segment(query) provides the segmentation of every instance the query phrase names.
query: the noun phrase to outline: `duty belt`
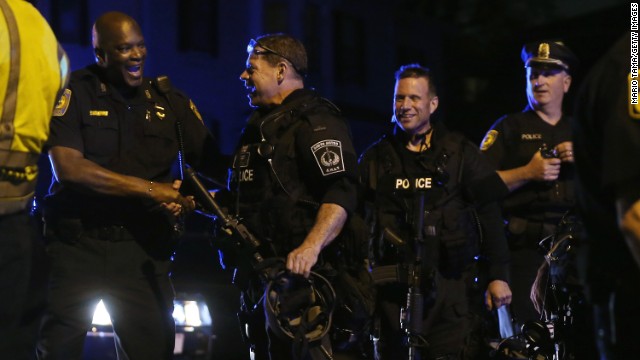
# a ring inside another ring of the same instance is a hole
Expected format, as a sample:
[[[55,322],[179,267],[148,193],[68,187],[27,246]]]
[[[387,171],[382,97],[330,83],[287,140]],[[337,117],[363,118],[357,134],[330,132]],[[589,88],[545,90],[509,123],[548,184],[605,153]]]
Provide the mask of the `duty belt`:
[[[33,197],[36,185],[36,179],[38,170],[37,165],[39,154],[26,152],[10,151],[4,149],[0,149],[0,216],[19,212],[25,210],[29,205],[30,201]]]
[[[36,178],[38,173],[38,169],[37,165],[33,165],[20,168],[0,167],[0,181],[20,182],[21,181],[34,181]]]
[[[526,248],[538,248],[538,243],[545,238],[551,235],[555,234],[559,220],[547,221],[538,221],[515,217],[511,217],[507,226],[510,234],[508,238],[510,249]]]
[[[85,228],[82,230],[83,235],[99,240],[111,242],[134,241],[135,238],[128,229],[123,226],[117,225],[106,226]]]

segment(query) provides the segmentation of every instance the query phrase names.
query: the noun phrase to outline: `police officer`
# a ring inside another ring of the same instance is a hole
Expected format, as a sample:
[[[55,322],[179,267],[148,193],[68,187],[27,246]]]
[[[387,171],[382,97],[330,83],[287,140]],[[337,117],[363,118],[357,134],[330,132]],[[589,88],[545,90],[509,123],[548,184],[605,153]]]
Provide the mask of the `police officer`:
[[[365,197],[372,242],[374,279],[378,284],[378,308],[380,312],[380,339],[375,347],[378,359],[395,359],[408,358],[406,343],[419,349],[409,351],[410,358],[433,359],[457,359],[463,356],[472,325],[470,307],[475,300],[471,292],[474,258],[481,253],[488,265],[485,300],[488,308],[497,308],[510,302],[511,293],[507,281],[508,252],[500,218],[499,206],[492,193],[507,193],[505,186],[476,146],[460,135],[448,131],[442,123],[432,121],[431,116],[439,104],[436,87],[429,70],[417,64],[404,65],[397,71],[394,95],[394,130],[367,149],[361,157],[359,166]],[[412,286],[425,297],[424,303],[411,304],[414,308],[409,310],[407,291]],[[404,309],[403,321],[424,309],[424,318],[410,319],[412,325],[400,327],[400,309]],[[401,266],[396,280],[383,278],[384,268]],[[417,323],[421,331],[407,331],[415,328]]]
[[[193,200],[180,194],[171,170],[178,154],[176,121],[180,116],[184,135],[185,158],[195,166],[204,163],[214,166],[215,149],[204,149],[213,142],[194,105],[184,94],[159,87],[143,75],[147,51],[139,25],[128,14],[108,12],[98,18],[93,27],[93,41],[96,63],[72,73],[70,84],[56,108],[51,125],[51,135],[47,147],[54,174],[49,195],[45,199],[45,221],[52,272],[49,303],[41,329],[38,351],[39,359],[72,359],[81,357],[85,337],[98,301],[102,299],[112,319],[119,358],[142,359],[172,359],[175,327],[172,316],[174,292],[169,276],[170,258],[173,252],[176,224],[180,216],[193,209]]]
[[[640,168],[634,164],[640,149],[640,107],[632,101],[634,75],[630,75],[629,60],[633,43],[631,33],[627,32],[601,59],[589,72],[577,97],[574,126],[575,157],[578,176],[578,205],[586,227],[589,247],[587,275],[591,299],[595,307],[595,323],[600,359],[625,359],[636,357],[640,352],[638,321],[640,313],[637,303],[640,293],[640,215],[640,194],[638,185],[640,181]]]
[[[44,250],[39,228],[35,220],[29,217],[29,210],[33,198],[38,172],[37,162],[42,148],[49,134],[49,123],[56,99],[66,85],[69,66],[68,60],[45,19],[29,2],[21,0],[0,0],[0,45],[3,54],[0,60],[0,114],[0,173],[0,352],[3,358],[18,359],[30,359],[34,356],[36,337],[42,307],[44,306],[46,285],[44,263]]]
[[[522,49],[521,56],[525,67],[527,83],[526,90],[528,105],[522,112],[506,115],[495,122],[482,141],[481,149],[498,169],[498,173],[510,190],[510,194],[503,201],[503,213],[508,225],[508,238],[511,255],[511,284],[513,291],[513,312],[520,321],[534,320],[539,318],[529,297],[538,267],[545,260],[538,249],[538,243],[544,238],[554,233],[556,226],[562,217],[574,204],[573,173],[573,146],[571,140],[569,119],[564,114],[562,106],[564,97],[570,88],[577,61],[570,49],[560,42],[543,41],[526,44]]]
[[[339,235],[356,204],[357,161],[347,123],[343,120],[337,107],[314,91],[304,87],[304,79],[307,72],[307,55],[303,44],[287,34],[268,34],[251,40],[247,48],[248,56],[245,69],[239,76],[248,92],[249,104],[257,110],[249,118],[235,152],[229,186],[233,199],[229,204],[234,213],[239,215],[268,249],[263,255],[286,258],[286,270],[291,273],[309,277],[311,270],[321,268],[325,263],[327,251],[323,250]],[[256,359],[287,359],[292,357],[292,343],[275,336],[271,327],[265,332],[261,301],[263,286],[258,280],[251,284],[242,284],[236,281],[242,291],[244,313],[253,320],[248,336]],[[325,359],[324,353],[331,353],[331,347],[323,340],[320,347],[316,346],[307,353],[294,351],[301,358]],[[240,265],[238,269],[237,278],[246,273],[248,278],[255,279],[251,267]]]

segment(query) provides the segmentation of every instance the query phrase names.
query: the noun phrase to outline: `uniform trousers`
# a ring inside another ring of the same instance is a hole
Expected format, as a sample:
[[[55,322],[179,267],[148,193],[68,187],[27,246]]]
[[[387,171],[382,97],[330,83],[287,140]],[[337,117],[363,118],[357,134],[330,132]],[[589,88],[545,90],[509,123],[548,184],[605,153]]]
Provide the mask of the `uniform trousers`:
[[[543,223],[528,221],[525,233],[519,235],[509,234],[508,239],[510,251],[510,280],[509,285],[512,292],[512,301],[510,306],[516,321],[516,332],[520,334],[521,326],[528,321],[540,320],[541,316],[536,310],[530,298],[531,288],[536,278],[538,270],[545,260],[543,250],[539,245],[540,241],[549,236],[553,235],[556,229],[555,223]]]
[[[601,360],[612,360],[635,359],[640,358],[640,328],[639,324],[640,318],[640,306],[639,302],[640,296],[640,272],[633,263],[633,266],[623,267],[624,271],[619,272],[617,277],[606,284],[593,285],[595,289],[591,291],[598,294],[592,295],[594,304],[594,319],[596,331],[596,341]]]
[[[175,324],[172,316],[174,292],[169,276],[170,259],[150,256],[147,250],[125,232],[121,231],[104,232],[84,231],[79,236],[68,238],[57,237],[47,245],[47,252],[52,264],[48,306],[43,320],[38,348],[38,359],[81,359],[84,341],[91,324],[94,310],[101,298],[110,315],[115,335],[115,344],[119,359],[141,360],[146,359],[172,359],[175,337]]]
[[[533,247],[526,247],[511,249],[510,254],[510,272],[511,280],[509,284],[512,291],[512,298],[511,309],[516,320],[516,332],[520,332],[521,327],[526,321],[540,320],[540,314],[536,311],[530,298],[531,288],[536,278],[537,274],[539,268],[545,260],[541,251]]]
[[[432,306],[425,309],[422,325],[423,334],[428,344],[425,348],[420,349],[416,358],[424,360],[438,359],[459,359],[463,358],[466,342],[470,335],[473,316],[470,312],[468,287],[465,279],[438,279],[434,302]],[[391,284],[378,287],[378,306],[380,317],[380,338],[376,347],[376,360],[391,360],[408,358],[408,348],[404,343],[404,334],[400,327],[400,308],[406,305],[407,286],[398,284]]]
[[[29,214],[27,210],[14,214],[0,216],[0,357],[13,360],[31,359],[35,358],[35,346],[38,328],[46,297],[46,259],[39,224]]]

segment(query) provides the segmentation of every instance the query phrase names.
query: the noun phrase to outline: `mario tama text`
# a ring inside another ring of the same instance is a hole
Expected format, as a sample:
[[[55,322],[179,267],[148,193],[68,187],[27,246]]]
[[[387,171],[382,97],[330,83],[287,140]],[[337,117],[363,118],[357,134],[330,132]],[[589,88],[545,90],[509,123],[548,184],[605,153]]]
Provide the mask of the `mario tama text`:
[[[631,104],[638,105],[638,90],[639,86],[638,71],[638,33],[631,31],[631,41],[630,48],[631,52],[630,59],[630,73],[629,77],[630,83],[630,100]]]

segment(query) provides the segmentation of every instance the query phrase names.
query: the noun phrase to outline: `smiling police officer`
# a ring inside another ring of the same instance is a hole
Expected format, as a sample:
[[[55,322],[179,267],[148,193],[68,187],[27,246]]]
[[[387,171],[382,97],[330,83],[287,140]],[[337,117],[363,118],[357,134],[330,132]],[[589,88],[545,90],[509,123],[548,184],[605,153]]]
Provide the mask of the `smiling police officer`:
[[[285,267],[290,273],[309,277],[311,271],[323,267],[327,262],[327,250],[323,250],[340,235],[349,215],[356,208],[357,161],[348,126],[337,107],[314,91],[304,87],[304,78],[307,72],[307,55],[303,44],[286,34],[269,34],[257,38],[249,43],[246,67],[239,77],[247,89],[250,105],[257,109],[249,118],[235,152],[229,186],[233,200],[229,202],[231,208],[270,250],[268,255],[286,258]],[[261,303],[264,288],[249,266],[238,266],[238,274],[244,273],[253,283],[238,284],[242,291],[244,312],[253,324],[248,335],[256,359],[289,359],[292,355],[291,339],[278,339],[271,328],[265,332]],[[332,350],[327,338],[309,347],[308,351],[293,351],[302,359],[324,359]]]
[[[193,200],[178,193],[179,182],[173,180],[172,167],[178,156],[176,121],[181,118],[185,142],[185,156],[195,166],[205,163],[213,167],[218,159],[214,142],[192,102],[180,92],[172,93],[175,110],[150,79],[143,77],[147,50],[139,24],[124,13],[108,12],[98,18],[93,27],[93,41],[96,63],[73,73],[70,84],[54,112],[48,149],[54,175],[50,192],[45,201],[45,219],[52,270],[50,298],[42,327],[38,350],[40,359],[77,359],[81,357],[84,339],[92,321],[92,311],[101,298],[111,316],[119,358],[142,359],[169,359],[173,357],[175,324],[172,316],[174,292],[169,276],[169,269],[175,244],[174,227],[179,216],[194,208]]]
[[[451,132],[440,122],[433,121],[432,115],[440,103],[430,70],[417,64],[408,64],[397,70],[394,94],[394,130],[364,151],[359,165],[373,252],[373,273],[377,284],[380,336],[376,346],[376,359],[459,359],[474,355],[477,350],[467,345],[475,333],[472,306],[481,306],[484,300],[487,309],[497,308],[510,303],[511,293],[508,283],[508,252],[497,201],[507,190],[494,170],[475,145],[459,134]],[[475,284],[475,257],[481,257],[488,263],[484,284]],[[408,303],[417,297],[407,295],[410,287],[413,294],[421,293],[425,300]],[[396,278],[386,278],[386,269],[398,269]],[[425,194],[422,202],[418,196],[423,190]],[[478,294],[472,290],[477,287],[482,289]],[[405,325],[408,318],[411,325]]]

